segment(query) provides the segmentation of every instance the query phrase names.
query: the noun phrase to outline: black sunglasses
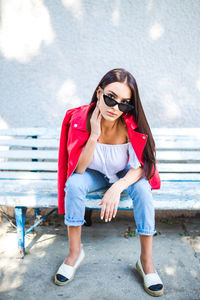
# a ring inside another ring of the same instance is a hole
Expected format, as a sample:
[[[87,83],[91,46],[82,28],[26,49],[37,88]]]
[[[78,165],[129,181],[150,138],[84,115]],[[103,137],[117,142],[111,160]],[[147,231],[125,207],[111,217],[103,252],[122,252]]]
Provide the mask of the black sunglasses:
[[[117,104],[119,108],[119,110],[126,113],[134,109],[134,106],[130,105],[131,104],[121,102],[117,102],[116,100],[109,96],[104,94],[104,92],[102,88],[100,89],[102,89],[103,97],[104,101],[107,106],[112,107],[116,105]]]

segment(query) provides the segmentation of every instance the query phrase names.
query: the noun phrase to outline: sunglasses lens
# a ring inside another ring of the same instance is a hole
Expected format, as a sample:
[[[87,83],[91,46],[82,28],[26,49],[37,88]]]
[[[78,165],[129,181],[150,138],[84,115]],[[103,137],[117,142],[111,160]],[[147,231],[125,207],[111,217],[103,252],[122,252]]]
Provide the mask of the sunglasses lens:
[[[111,107],[116,105],[116,101],[110,97],[109,97],[105,95],[104,96],[104,100],[107,106]]]
[[[123,112],[127,112],[131,110],[131,109],[127,104],[121,103],[119,105],[119,109]]]

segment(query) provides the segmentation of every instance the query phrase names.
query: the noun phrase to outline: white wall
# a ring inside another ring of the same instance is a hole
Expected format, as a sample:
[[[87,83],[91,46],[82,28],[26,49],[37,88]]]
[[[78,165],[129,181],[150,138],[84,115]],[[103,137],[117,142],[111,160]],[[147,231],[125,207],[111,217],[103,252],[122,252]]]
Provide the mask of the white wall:
[[[199,117],[200,113],[200,29],[199,25],[200,15],[200,1],[196,0],[145,0],[108,0],[51,0],[18,0],[18,4],[12,0],[1,0],[0,41],[0,128],[42,126],[49,127],[60,126],[67,109],[73,107],[89,103],[95,88],[102,76],[111,69],[118,67],[124,67],[133,74],[137,81],[141,98],[150,126],[155,127],[200,127]]]

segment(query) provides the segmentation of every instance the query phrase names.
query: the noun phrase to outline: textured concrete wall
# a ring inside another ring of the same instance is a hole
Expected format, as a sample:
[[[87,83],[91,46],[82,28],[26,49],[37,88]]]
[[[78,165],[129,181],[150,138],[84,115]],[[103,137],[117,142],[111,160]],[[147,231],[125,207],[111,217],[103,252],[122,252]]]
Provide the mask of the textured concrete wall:
[[[200,0],[162,0],[158,1],[150,0],[112,0],[108,1],[104,0],[56,0],[52,1],[33,0],[1,0],[0,41],[0,128],[15,127],[44,126],[49,127],[60,126],[67,109],[73,107],[89,103],[95,88],[102,76],[111,69],[118,67],[124,67],[133,74],[137,81],[141,98],[150,126],[155,127],[199,127],[200,105],[200,29],[199,25],[200,15]]]

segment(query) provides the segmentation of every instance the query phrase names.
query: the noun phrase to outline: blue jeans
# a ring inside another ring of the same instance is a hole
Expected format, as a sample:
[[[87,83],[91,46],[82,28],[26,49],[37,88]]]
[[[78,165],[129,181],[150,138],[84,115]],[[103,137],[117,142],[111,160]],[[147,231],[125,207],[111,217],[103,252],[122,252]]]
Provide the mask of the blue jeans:
[[[64,223],[68,226],[82,226],[85,222],[84,218],[85,212],[85,201],[87,193],[94,191],[101,188],[108,188],[112,185],[106,176],[98,171],[87,168],[83,174],[74,173],[70,176],[66,182],[65,187],[65,214]],[[153,201],[151,187],[145,176],[137,182],[131,185],[123,191],[130,195],[132,199],[133,203],[133,209],[136,226],[137,227],[136,232],[137,234],[146,235],[152,235],[156,232],[155,227],[155,217]],[[119,178],[124,177],[129,168],[126,167],[123,171],[121,171],[117,174]]]

